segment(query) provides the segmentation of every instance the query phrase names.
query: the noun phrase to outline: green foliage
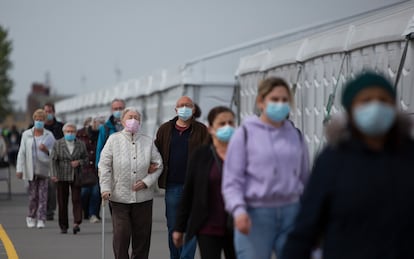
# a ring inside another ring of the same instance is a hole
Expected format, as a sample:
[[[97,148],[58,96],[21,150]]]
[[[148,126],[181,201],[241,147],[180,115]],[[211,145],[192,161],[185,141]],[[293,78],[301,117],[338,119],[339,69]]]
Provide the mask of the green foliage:
[[[12,42],[7,39],[8,35],[8,31],[6,30],[0,25],[0,121],[4,119],[8,115],[12,112],[12,103],[9,97],[12,92],[13,86],[13,82],[9,76],[9,72],[12,67],[12,63],[10,60],[10,56],[12,49]]]

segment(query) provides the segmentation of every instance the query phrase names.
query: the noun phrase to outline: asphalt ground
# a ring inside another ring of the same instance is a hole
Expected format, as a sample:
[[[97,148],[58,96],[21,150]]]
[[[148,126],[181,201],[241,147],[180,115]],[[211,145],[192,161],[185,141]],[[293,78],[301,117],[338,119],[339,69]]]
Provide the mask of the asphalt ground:
[[[75,235],[71,232],[73,219],[71,213],[71,208],[69,208],[69,218],[70,226],[68,234],[61,234],[59,229],[56,214],[54,221],[46,221],[46,227],[43,229],[28,229],[25,220],[28,208],[28,198],[23,181],[16,178],[14,169],[12,168],[11,178],[12,196],[10,200],[7,199],[6,190],[7,185],[5,181],[0,181],[0,259],[47,259],[51,258],[66,259],[97,259],[102,258],[102,223],[97,223],[93,224],[86,220],[81,224],[81,231]],[[149,258],[157,259],[164,258],[169,258],[169,254],[165,216],[164,197],[161,193],[155,197],[153,211],[153,221],[150,254]],[[105,209],[104,252],[105,258],[114,258],[112,250],[112,225],[108,205]],[[195,258],[199,258],[198,251]]]

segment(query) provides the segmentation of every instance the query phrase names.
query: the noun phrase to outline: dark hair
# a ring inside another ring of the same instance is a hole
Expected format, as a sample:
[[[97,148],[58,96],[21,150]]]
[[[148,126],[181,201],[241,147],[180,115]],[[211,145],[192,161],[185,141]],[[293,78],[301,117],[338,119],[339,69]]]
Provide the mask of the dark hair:
[[[55,107],[53,103],[47,102],[49,103],[45,103],[43,107],[47,106],[52,108],[52,111],[55,112]]]
[[[277,77],[270,77],[263,80],[259,83],[258,89],[257,98],[260,98],[264,99],[274,88],[279,87],[283,87],[287,90],[289,97],[289,102],[293,101],[292,100],[292,94],[288,84],[287,83],[283,78]]]
[[[220,113],[227,112],[231,113],[234,117],[235,116],[234,112],[229,108],[225,106],[217,106],[213,108],[209,111],[207,118],[210,127],[213,123],[216,118]]]
[[[202,113],[201,109],[197,103],[193,103],[194,105],[194,112],[193,117],[196,119],[200,118]]]

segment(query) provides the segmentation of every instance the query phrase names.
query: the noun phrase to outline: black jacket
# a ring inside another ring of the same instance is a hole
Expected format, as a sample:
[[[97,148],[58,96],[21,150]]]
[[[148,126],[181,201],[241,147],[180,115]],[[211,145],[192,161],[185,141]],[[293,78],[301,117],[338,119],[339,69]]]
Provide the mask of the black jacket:
[[[186,232],[186,242],[194,236],[196,235],[208,218],[208,193],[209,175],[214,161],[214,157],[210,145],[204,145],[195,151],[189,162],[186,179],[182,195],[182,198],[177,212],[174,230],[181,232]]]
[[[169,169],[169,161],[170,145],[172,134],[173,129],[178,119],[177,115],[175,118],[169,121],[162,124],[159,128],[156,134],[156,138],[154,142],[160,153],[163,159],[163,171],[158,179],[158,183],[159,187],[164,189],[166,188]],[[199,147],[207,142],[209,134],[205,125],[193,119],[192,120],[191,125],[191,129],[190,137],[188,143],[188,158]]]
[[[63,133],[62,129],[64,125],[62,122],[58,121],[54,118],[52,124],[48,125],[45,123],[43,127],[52,132],[56,140],[60,139],[60,138],[64,137],[64,133]]]
[[[320,155],[315,162],[311,176],[303,196],[302,205],[294,229],[289,236],[284,251],[284,259],[295,259],[308,258],[318,241],[322,239],[323,258],[345,259],[404,258],[414,258],[414,199],[414,142],[407,134],[400,146],[390,145],[380,152],[371,150],[361,141],[357,138],[353,137],[334,146],[328,146]]]

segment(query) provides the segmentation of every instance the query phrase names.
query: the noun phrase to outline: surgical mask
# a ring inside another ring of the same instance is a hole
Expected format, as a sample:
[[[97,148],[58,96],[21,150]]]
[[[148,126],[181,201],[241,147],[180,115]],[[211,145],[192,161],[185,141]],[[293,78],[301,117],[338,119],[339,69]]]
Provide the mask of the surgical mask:
[[[266,106],[265,112],[267,116],[271,121],[276,122],[280,122],[286,119],[289,114],[290,110],[290,108],[289,103],[285,102],[268,102]]]
[[[221,127],[216,130],[216,134],[217,139],[223,142],[229,142],[229,141],[233,134],[235,130],[235,128],[229,125],[228,125]]]
[[[186,121],[192,117],[192,109],[184,106],[184,107],[177,108],[177,113],[178,117],[184,121]]]
[[[45,122],[36,120],[35,122],[34,120],[34,128],[39,129],[43,129],[44,127],[44,123]]]
[[[140,127],[140,122],[138,120],[134,119],[129,119],[125,121],[125,127],[126,131],[133,133],[135,133],[139,131]]]
[[[116,111],[114,111],[113,114],[114,118],[119,119],[121,118],[121,114],[122,112],[118,110]]]
[[[75,134],[71,133],[65,133],[64,137],[66,141],[74,141],[76,137]]]
[[[361,132],[369,136],[379,136],[385,134],[392,126],[395,120],[396,112],[394,108],[390,105],[385,104],[377,101],[373,101],[363,105],[356,107],[353,112],[353,115],[356,126]]]
[[[53,120],[54,117],[53,114],[47,114],[47,118],[45,118],[49,121]]]

